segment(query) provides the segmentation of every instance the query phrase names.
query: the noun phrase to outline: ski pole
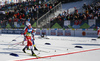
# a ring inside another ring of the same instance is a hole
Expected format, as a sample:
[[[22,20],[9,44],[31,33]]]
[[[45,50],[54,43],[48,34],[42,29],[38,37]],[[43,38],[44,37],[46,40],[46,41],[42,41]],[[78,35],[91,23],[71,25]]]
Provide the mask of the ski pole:
[[[15,40],[21,36],[20,34],[19,36],[18,36],[14,39],[11,41],[17,41]]]
[[[15,43],[8,46],[9,49],[10,46],[14,47],[20,44],[21,43],[23,42],[17,42],[19,43]]]

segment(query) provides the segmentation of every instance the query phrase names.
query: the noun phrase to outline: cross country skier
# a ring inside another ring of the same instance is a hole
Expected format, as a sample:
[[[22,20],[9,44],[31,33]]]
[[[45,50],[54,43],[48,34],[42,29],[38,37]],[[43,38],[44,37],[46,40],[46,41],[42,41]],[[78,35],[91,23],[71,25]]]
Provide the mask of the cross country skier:
[[[30,47],[31,51],[33,56],[35,56],[35,53],[33,51],[33,44],[31,40],[31,33],[33,33],[33,28],[32,30],[31,24],[28,24],[28,26],[25,30],[24,34],[26,38],[27,42],[27,45],[23,48],[23,52],[26,53],[25,49],[28,47]],[[34,40],[34,37],[33,38]]]
[[[97,34],[98,34],[98,38],[100,38],[100,29],[99,27]]]
[[[32,38],[31,42],[32,41],[34,48],[34,50],[38,50],[35,45],[35,41],[34,43],[35,38],[36,37],[34,37],[36,33],[36,29],[33,29],[32,27],[33,33],[31,33],[32,35],[31,40]],[[22,45],[24,45],[24,41],[26,41],[26,36],[24,34],[24,40],[22,41]],[[28,29],[28,25],[31,23],[29,23],[25,26],[24,30],[24,32],[27,27]],[[29,50],[30,50],[28,46],[27,48]]]

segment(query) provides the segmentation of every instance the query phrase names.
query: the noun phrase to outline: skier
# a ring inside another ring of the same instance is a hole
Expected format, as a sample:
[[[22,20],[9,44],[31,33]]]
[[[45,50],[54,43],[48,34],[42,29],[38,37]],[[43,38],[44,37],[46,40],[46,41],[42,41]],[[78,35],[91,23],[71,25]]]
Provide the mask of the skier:
[[[28,47],[30,47],[32,54],[32,56],[35,56],[35,53],[33,51],[33,44],[31,40],[31,33],[33,33],[33,31],[31,25],[32,24],[28,24],[28,26],[25,30],[24,34],[26,38],[27,42],[27,45],[23,48],[23,52],[26,53],[25,49]],[[34,37],[33,36],[33,38],[34,38]]]
[[[34,43],[35,37],[34,38],[36,31],[37,30],[32,28],[33,33],[31,33],[32,35],[31,40],[33,44],[34,48],[34,50],[38,50],[35,45],[35,41]],[[22,45],[24,45],[24,41],[26,41],[26,36],[24,34],[24,40],[22,41]],[[24,32],[27,27],[28,29],[28,25],[31,23],[27,23],[27,24],[24,29]],[[27,49],[28,50],[30,50],[28,46]]]
[[[100,37],[100,27],[97,32],[98,36],[99,39]]]

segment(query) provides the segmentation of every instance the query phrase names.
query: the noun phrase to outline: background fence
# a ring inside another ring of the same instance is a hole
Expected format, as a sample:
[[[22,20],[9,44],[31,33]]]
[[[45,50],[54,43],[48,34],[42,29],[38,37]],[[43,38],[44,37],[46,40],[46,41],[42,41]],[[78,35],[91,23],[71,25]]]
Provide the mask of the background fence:
[[[81,37],[97,37],[97,31],[96,31],[92,29],[60,29],[54,28],[56,29],[52,29],[46,28],[48,29],[44,28],[46,29],[42,28],[44,29],[37,29],[36,31],[36,35],[42,35],[43,32],[45,35],[58,36],[73,36],[78,37],[76,36]],[[11,29],[13,30],[9,29],[11,30],[6,29],[2,29],[0,30],[2,34],[22,34],[23,32],[23,30],[21,29]]]

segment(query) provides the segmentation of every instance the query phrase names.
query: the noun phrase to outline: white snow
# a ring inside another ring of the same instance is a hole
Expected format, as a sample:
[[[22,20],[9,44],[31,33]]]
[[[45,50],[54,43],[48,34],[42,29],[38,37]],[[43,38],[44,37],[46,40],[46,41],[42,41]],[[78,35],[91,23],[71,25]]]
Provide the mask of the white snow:
[[[57,56],[45,58],[38,59],[24,60],[27,61],[100,61],[100,49],[99,49],[96,48],[100,48],[100,39],[94,38],[96,37],[92,38],[94,37],[78,37],[62,36],[48,36],[49,39],[42,38],[38,38],[39,36],[40,35],[36,35],[35,38],[35,40],[36,38],[35,43],[38,49],[43,51],[44,52],[34,51],[37,55],[42,57],[55,55],[59,55],[61,56]],[[22,49],[25,47],[21,45],[21,42],[18,46],[17,44],[22,41],[23,41],[23,37],[22,35],[12,34],[2,34],[0,37],[0,56],[1,56],[0,60],[3,61],[11,61],[25,59],[36,58],[32,56],[29,56],[29,55],[22,52]],[[19,57],[11,56],[10,53],[15,53],[19,55]],[[92,49],[98,49],[92,51],[80,52],[79,54],[79,51],[90,50]],[[70,54],[66,55],[62,55],[60,54],[72,53],[74,52],[78,52],[78,53]],[[84,48],[75,48],[75,46],[81,46]],[[45,43],[49,43],[52,45],[45,45]],[[25,51],[31,53],[30,50],[27,50]],[[14,39],[17,41],[12,41]],[[92,40],[92,39],[96,39],[97,40]],[[26,45],[26,42],[25,43]]]

